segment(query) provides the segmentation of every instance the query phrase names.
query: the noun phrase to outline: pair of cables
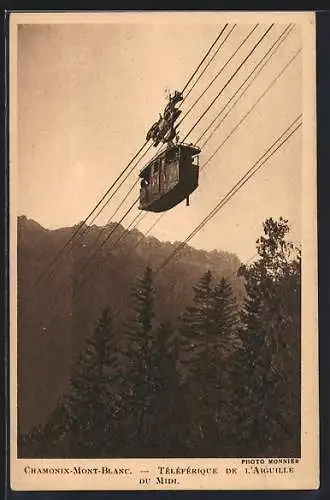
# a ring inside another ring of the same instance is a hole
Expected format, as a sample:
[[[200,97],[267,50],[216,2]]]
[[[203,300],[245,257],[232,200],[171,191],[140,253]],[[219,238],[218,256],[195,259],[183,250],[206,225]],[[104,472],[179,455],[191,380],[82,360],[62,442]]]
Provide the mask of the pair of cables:
[[[261,42],[265,37],[272,27],[271,25],[254,46],[252,50],[250,51],[248,55],[239,66],[229,80],[226,85],[227,86],[237,73],[242,67],[243,65]],[[224,86],[218,95],[215,100],[213,100],[211,104],[199,119],[198,123],[206,113],[215,102],[222,92],[224,88]],[[137,200],[132,203],[132,204],[126,212],[119,223],[124,219],[133,208],[136,204]],[[100,249],[100,247],[87,262],[82,270],[85,270],[92,259]],[[110,232],[107,236],[106,240],[103,243],[102,241],[101,248],[113,233]],[[133,224],[138,220],[138,216],[136,216],[131,224]],[[129,193],[128,192],[123,202],[127,199]],[[154,225],[158,222],[160,218],[158,218]],[[148,232],[150,232],[152,228],[149,228]],[[83,283],[86,283],[86,279],[85,279]],[[135,155],[134,159],[137,156]],[[129,163],[132,164],[132,161]],[[120,236],[123,237],[123,235]]]
[[[270,159],[278,150],[284,146],[287,142],[297,131],[302,125],[302,114],[299,114],[295,119],[272,144],[260,158],[254,163],[226,194],[215,206],[209,213],[195,228],[185,239],[185,240],[178,245],[157,269],[155,274],[157,274],[174,258],[177,253],[185,247],[187,243],[199,233],[219,212],[232,198],[235,194],[241,190],[246,184]]]
[[[51,260],[47,264],[31,287],[34,288],[42,281],[44,277],[48,275],[50,271],[76,238],[85,234],[88,229],[88,223],[93,224],[98,216],[99,216],[135,169],[152,147],[152,144],[143,152],[147,144],[147,140],[138,150],[125,167],[112,183],[93,208],[87,215],[82,222],[80,222],[66,242],[59,249]],[[182,93],[185,91],[200,69],[225,30],[229,24],[226,24],[220,31],[220,32],[195,69],[187,81],[183,88]],[[193,88],[197,84],[201,76],[200,74],[193,84]],[[216,50],[215,55],[217,54],[223,43]],[[116,213],[120,207],[118,207]]]
[[[218,130],[223,123],[225,119],[246,93],[264,68],[273,57],[282,44],[289,36],[293,29],[293,25],[288,25],[267,51],[240,86],[217,114],[215,118],[206,128],[196,141],[198,145],[202,150]],[[301,48],[299,48],[284,66],[276,75],[267,87],[262,93],[257,100],[241,118],[232,130],[226,136],[208,159],[201,167],[199,171],[203,171],[214,158],[232,136],[258,105],[289,67],[301,52]],[[207,132],[226,109],[233,100],[232,105],[224,115],[211,133],[203,143],[199,144],[200,140],[205,136]],[[167,213],[163,213],[154,221],[145,234],[146,237]],[[137,245],[141,243],[139,241]]]

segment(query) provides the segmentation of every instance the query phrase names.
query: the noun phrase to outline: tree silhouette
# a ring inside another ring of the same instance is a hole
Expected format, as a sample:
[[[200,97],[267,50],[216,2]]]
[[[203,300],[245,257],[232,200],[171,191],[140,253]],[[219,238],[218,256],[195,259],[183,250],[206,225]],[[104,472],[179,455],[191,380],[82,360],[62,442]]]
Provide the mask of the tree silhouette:
[[[264,234],[257,240],[258,260],[249,265],[241,266],[239,273],[244,279],[246,294],[243,311],[239,310],[229,279],[215,280],[210,270],[205,272],[194,286],[192,303],[181,314],[177,321],[159,323],[153,311],[157,297],[152,269],[148,267],[133,285],[124,323],[120,330],[114,329],[111,310],[104,310],[91,336],[76,361],[67,393],[62,396],[46,424],[18,438],[21,456],[34,458],[166,457],[300,456],[300,252],[286,239],[290,229],[285,219],[275,220],[271,218],[263,223]]]
[[[200,354],[201,344],[204,344],[204,337],[211,327],[211,319],[210,312],[212,301],[212,275],[211,271],[206,271],[193,288],[193,305],[186,308],[186,311],[180,316],[180,325],[179,329],[180,335],[180,360],[181,364],[186,365],[183,371],[188,378],[193,377],[192,370],[195,374],[200,371]]]
[[[96,325],[93,336],[86,341],[86,346],[76,361],[74,371],[70,381],[68,392],[59,401],[47,423],[43,426],[38,428],[25,438],[33,442],[32,449],[34,448],[39,457],[73,457],[80,458],[114,456],[118,448],[117,423],[120,412],[121,398],[118,388],[119,378],[119,370],[114,335],[112,328],[112,316],[109,309],[105,309]]]
[[[156,329],[156,340],[152,356],[155,396],[153,399],[153,418],[151,424],[151,434],[153,443],[152,448],[153,456],[179,456],[183,446],[181,433],[182,429],[181,425],[182,409],[179,374],[177,368],[177,337],[172,327],[169,322],[164,322]]]
[[[271,218],[263,223],[264,235],[257,240],[258,260],[249,266],[241,266],[240,274],[245,278],[247,295],[242,319],[244,325],[240,333],[242,345],[235,358],[234,379],[236,391],[236,416],[235,429],[238,433],[239,446],[243,455],[273,456],[299,454],[300,405],[300,340],[300,254],[292,243],[287,242],[285,238],[289,230],[287,220],[280,218],[277,222]]]
[[[121,406],[120,381],[120,375],[115,336],[112,330],[112,316],[109,309],[105,309],[102,314],[97,324],[92,338],[88,339],[86,347],[78,358],[75,370],[71,380],[68,407],[70,418],[70,425],[69,434],[71,441],[71,446],[74,456],[88,457],[103,456],[110,456],[116,453],[117,442],[116,429]]]
[[[230,391],[227,369],[228,360],[234,344],[234,334],[237,323],[237,307],[233,299],[231,287],[228,281],[224,278],[213,287],[212,282],[212,275],[209,271],[203,275],[194,288],[194,306],[188,307],[185,314],[181,316],[180,335],[182,347],[183,381],[186,391],[189,395],[190,448],[189,452],[196,456],[217,456],[225,446],[226,438],[226,428],[229,415],[229,404],[228,391]]]
[[[148,266],[143,275],[132,288],[130,308],[123,332],[126,340],[126,360],[125,378],[127,434],[127,453],[136,456],[149,455],[152,439],[152,424],[154,409],[154,400],[158,387],[153,359],[156,341],[153,327],[154,309],[154,293],[152,271]]]

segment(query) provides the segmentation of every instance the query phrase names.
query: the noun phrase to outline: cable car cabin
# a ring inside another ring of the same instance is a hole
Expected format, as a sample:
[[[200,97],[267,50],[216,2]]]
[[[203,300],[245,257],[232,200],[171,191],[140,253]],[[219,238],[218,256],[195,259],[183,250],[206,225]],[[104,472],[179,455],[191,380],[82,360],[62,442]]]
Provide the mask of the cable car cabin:
[[[198,160],[198,156],[200,149],[194,146],[182,144],[168,147],[168,148],[147,164],[147,165],[140,173],[141,180],[140,199],[139,209],[154,212],[162,212],[171,209],[186,198],[188,205],[189,196],[198,186],[198,177],[199,171]],[[196,157],[196,163],[193,162]]]

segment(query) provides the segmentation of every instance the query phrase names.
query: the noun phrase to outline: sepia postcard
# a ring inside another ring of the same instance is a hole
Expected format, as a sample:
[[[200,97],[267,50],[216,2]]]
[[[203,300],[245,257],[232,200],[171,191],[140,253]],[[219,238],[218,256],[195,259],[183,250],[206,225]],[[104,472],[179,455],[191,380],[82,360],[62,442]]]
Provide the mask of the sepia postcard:
[[[10,336],[10,480],[13,491],[88,490],[165,490],[318,489],[319,481],[316,170],[315,14],[306,12],[125,12],[97,13],[11,13],[9,34]]]

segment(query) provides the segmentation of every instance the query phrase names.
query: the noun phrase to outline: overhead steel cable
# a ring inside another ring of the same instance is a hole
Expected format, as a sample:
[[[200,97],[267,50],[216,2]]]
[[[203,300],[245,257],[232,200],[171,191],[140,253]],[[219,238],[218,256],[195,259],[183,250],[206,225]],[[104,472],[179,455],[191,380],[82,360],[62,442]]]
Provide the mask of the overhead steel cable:
[[[300,114],[273,143],[266,151],[248,170],[230,190],[216,205],[209,213],[187,237],[184,241],[177,246],[165,260],[157,270],[155,274],[158,274],[173,258],[179,251],[183,249],[188,242],[218,213],[230,200],[248,181],[252,176],[256,174],[265,163],[279,150],[300,127],[302,124],[301,120],[302,114]]]
[[[131,174],[143,157],[149,152],[153,145],[150,145],[149,147],[143,154],[139,159],[131,168],[121,183],[112,194],[107,201],[106,199],[104,204],[97,213],[92,220],[92,224],[94,222],[121,187],[123,184]],[[200,68],[212,49],[220,38],[228,24],[228,22],[221,31],[205,55],[198,68],[197,67],[193,75],[193,76],[198,72],[196,71]],[[218,53],[223,44],[231,34],[233,30],[236,25],[234,25],[216,51],[212,58]],[[240,45],[239,48],[243,45],[258,25],[256,25]],[[228,64],[237,52],[238,48],[231,56],[228,60]],[[88,226],[84,226],[82,235],[88,230]],[[188,81],[184,88],[185,89],[187,87],[189,82]],[[198,78],[194,84],[195,85],[198,80]],[[210,66],[208,62],[207,67]],[[222,71],[223,67],[218,74]],[[185,117],[180,121],[182,122]],[[193,77],[189,80],[191,81]]]
[[[204,171],[203,170],[235,132],[246,119],[275,84],[278,80],[292,63],[301,51],[301,47],[290,59],[288,62],[281,70],[273,79],[270,84],[260,96],[257,100],[247,112],[243,116],[231,131],[230,131],[217,148],[203,165],[201,166],[200,171]],[[247,86],[243,92],[240,96],[234,103],[226,114],[208,138],[200,147],[203,148],[210,139],[221,124],[228,115],[236,105],[241,98],[245,93]],[[280,45],[286,38],[292,30],[289,30],[286,34],[284,38],[282,38],[277,46],[267,59],[266,64],[268,62]],[[148,231],[148,233],[156,226],[162,217],[166,215],[164,212],[152,225]],[[265,67],[265,62],[259,70],[257,74]],[[257,75],[255,75],[253,79],[249,84],[250,87]],[[226,106],[225,106],[217,116],[219,116]],[[284,32],[279,36],[282,37]],[[265,56],[264,56],[260,62],[261,63]],[[202,136],[205,134],[203,132]]]
[[[133,248],[134,249],[140,244],[142,240],[148,236],[152,230],[158,223],[161,219],[161,218],[165,216],[165,214],[163,211],[157,218],[148,229],[137,242]]]
[[[83,230],[80,233],[80,237],[84,235],[87,230],[91,229],[86,224],[88,217],[83,221],[81,222],[69,239],[65,244],[47,267],[32,286],[33,287],[37,286],[44,276],[49,272],[49,268],[53,266],[61,255],[72,242],[79,232],[80,228]],[[130,169],[125,177],[120,184],[112,194],[108,200],[104,198],[109,194],[111,187],[98,203],[97,208],[104,200],[106,200],[104,204],[100,209],[94,216],[90,223],[93,224],[97,218],[109,203],[140,162],[144,157],[148,153],[152,147],[152,143],[137,161]],[[138,180],[131,188],[110,218],[107,223],[107,225],[114,216],[115,216],[119,209],[137,184]],[[96,239],[93,243],[94,244],[98,241],[100,237],[100,232]],[[132,162],[141,151],[141,149],[131,161],[130,165]],[[102,231],[105,230],[106,226],[100,230]],[[91,211],[89,215],[93,214]]]
[[[231,34],[234,29],[236,25],[235,23],[234,25],[229,31],[224,38],[217,48],[216,50],[203,69],[189,90],[185,95],[183,99],[180,103],[180,107],[182,104],[188,97],[206,71],[217,55],[224,44]],[[221,36],[228,24],[227,23],[221,32],[218,38]]]
[[[242,188],[245,184],[263,165],[268,158],[272,156],[293,134],[301,125],[303,123],[300,120],[302,116],[301,113],[289,126],[264,154],[258,160],[248,171],[235,185],[220,202],[203,221],[192,233],[186,241],[188,241],[200,231],[208,221],[212,219],[214,215],[218,212],[220,208],[225,205],[238,190]],[[287,137],[283,139],[283,136],[293,127],[295,128],[291,131]],[[272,152],[269,151],[275,147],[274,151]],[[262,160],[268,155],[265,161]],[[276,146],[279,141],[281,143]],[[296,122],[300,122],[297,125]]]
[[[134,220],[134,224],[132,225],[131,226],[131,230],[135,229],[139,223],[143,221],[146,217],[148,214],[148,212],[144,211],[146,212],[141,212],[136,216]],[[135,221],[137,218],[138,220],[135,223]]]
[[[272,23],[265,32],[254,45],[247,55],[240,64],[229,79],[227,81],[220,91],[211,102],[204,112],[202,114],[188,132],[182,141],[184,142],[194,129],[215,103],[237,74],[256,49],[261,43],[273,27],[275,23]]]
[[[200,171],[202,171],[234,133],[250,114],[269,91],[286,70],[302,50],[300,48],[290,59],[286,65],[282,69],[275,77],[270,84],[253,105],[244,115],[236,125],[220,144],[216,150],[201,167]],[[245,83],[257,69],[263,61],[264,62],[253,79],[249,84],[249,87],[260,72],[268,62],[282,43],[292,31],[293,27],[289,25],[285,29],[255,67],[244,82]],[[165,212],[156,220],[148,230],[148,234],[159,222],[162,217],[166,215]],[[227,116],[243,95],[243,93],[235,102],[223,119]],[[223,120],[216,128],[211,135],[213,135],[216,129],[218,129]],[[206,142],[200,147],[205,147]],[[266,61],[263,60],[267,57]],[[248,87],[243,91],[245,92]]]
[[[268,154],[270,150],[274,147],[274,145],[282,139],[282,138],[294,124],[295,122],[301,118],[301,115],[299,115],[294,122],[290,124],[290,125],[281,135],[269,149],[262,156],[256,163],[258,163],[262,160],[264,156]],[[225,198],[229,196],[228,201],[233,195],[238,190],[237,187],[242,181],[242,178],[226,196]],[[197,227],[189,236],[180,246],[183,245],[183,246],[197,233],[195,233],[196,229],[198,229],[197,232],[202,228]],[[255,163],[254,166],[246,173],[244,177],[247,175],[249,175],[248,179],[244,181],[242,185],[244,185],[250,177],[251,176],[250,173],[253,168],[255,168]],[[156,224],[164,214],[161,214],[160,216],[155,222],[153,226],[156,225]],[[106,240],[108,240],[110,236],[108,234]],[[271,155],[275,153],[276,152],[278,148],[271,154]],[[104,243],[100,246],[103,247],[105,243],[106,242],[102,242]],[[287,139],[286,138],[283,142],[283,143],[286,142]],[[232,195],[231,191],[232,191],[235,190],[235,191]],[[203,225],[205,225],[206,222],[204,221]],[[259,170],[260,166],[256,169]],[[178,249],[175,249],[175,254],[177,250]],[[242,186],[239,187],[239,188],[240,189]],[[85,281],[82,283],[85,283],[86,279]],[[210,217],[210,213],[209,216],[207,217]],[[296,130],[295,128],[294,132]],[[281,147],[281,146],[282,145],[278,146]],[[251,174],[254,175],[254,174],[255,173]],[[222,200],[221,200],[222,202],[224,201]],[[97,249],[96,253],[98,251]],[[298,126],[299,127],[301,124]],[[290,136],[292,135],[291,133]],[[122,237],[124,234],[123,232],[123,234]]]
[[[252,34],[258,26],[258,24],[256,24],[240,44],[239,46],[229,58],[225,64],[218,73],[218,77],[224,68],[232,59],[238,51],[244,44]],[[257,44],[256,43],[254,47],[252,50],[249,55],[253,52],[253,51],[259,44],[266,35],[273,25],[271,25],[266,32],[261,38]],[[186,113],[186,114],[182,119],[180,123],[185,119],[188,113]],[[245,58],[245,59],[241,65],[238,69],[239,70],[240,68],[244,63],[247,58]],[[135,167],[132,167],[132,168],[127,176],[127,178],[130,173]],[[189,135],[189,133],[188,133],[185,138],[184,140],[186,140]],[[190,109],[197,103],[195,102]],[[231,30],[229,34],[233,31]],[[218,39],[221,36],[219,35]],[[147,151],[149,150],[151,146],[150,146],[148,150]],[[214,79],[212,82],[213,83]]]
[[[88,274],[83,281],[79,283],[79,275],[83,273],[87,268],[90,262],[101,249],[104,245],[110,238],[113,234],[117,227],[117,226],[111,230],[107,236],[106,240],[102,244],[86,262],[82,269],[80,271],[77,278],[74,278],[72,287],[77,286],[81,288],[86,284],[90,276]],[[50,315],[50,319],[45,328],[44,326],[44,330],[47,330],[54,320],[56,315],[56,310],[60,297],[64,296],[71,289],[70,285],[60,288],[55,296],[53,304],[54,304],[53,309]],[[115,242],[115,246],[128,234],[124,230]],[[123,216],[117,225],[120,225],[123,220],[127,215],[136,202],[134,202],[128,210]],[[145,214],[138,213],[131,222],[128,226],[132,226],[138,218]],[[96,271],[98,267],[92,269],[92,273]],[[112,246],[111,250],[115,248]],[[89,267],[89,272],[91,269]]]
[[[184,101],[198,82],[200,78],[205,72],[208,67],[218,53],[221,48],[232,32],[236,25],[236,23],[229,31],[229,32],[216,50],[212,57],[208,62],[206,66],[202,71],[187,94],[184,98]],[[205,56],[203,62],[209,54],[214,46],[221,36],[225,29],[228,25],[228,22],[221,31],[212,45]],[[226,63],[222,68],[218,74],[218,77],[221,72],[234,56],[237,53],[238,49],[231,56]],[[257,24],[255,27],[243,41],[240,45],[239,48],[243,45],[252,33],[257,26]],[[108,202],[107,201],[98,213],[97,213],[92,222],[98,217],[105,207]],[[129,176],[134,169],[136,164],[129,172],[123,181],[125,181]],[[152,146],[150,146],[146,151],[144,155],[139,159],[139,163],[143,157],[150,150]],[[192,109],[199,100],[199,99],[191,106],[190,110]],[[188,113],[183,117],[180,123],[183,121]],[[157,152],[155,156],[159,153],[160,147]],[[121,186],[116,189],[115,194]],[[202,62],[199,66],[200,67],[202,66]],[[186,84],[185,88],[188,86]]]
[[[247,56],[239,66],[235,72],[230,78],[225,86],[226,87],[240,69],[256,48],[261,42],[273,26],[273,23],[266,31],[259,40],[254,46]],[[95,256],[100,249],[104,246],[118,226],[120,225],[114,227],[113,231],[108,234],[105,239],[101,244],[95,251],[87,260],[81,272],[83,272],[91,261]],[[120,224],[123,220],[133,208],[137,202],[138,198],[131,206],[121,219],[119,223]],[[207,112],[214,103],[216,99],[214,99],[211,104],[206,110]],[[189,131],[185,138],[186,139],[189,135],[191,131]],[[222,94],[223,88],[218,95]],[[198,120],[198,123],[202,118],[201,116]],[[204,112],[203,116],[206,114]]]
[[[58,303],[60,297],[65,295],[69,290],[70,286],[65,287],[60,289],[55,297],[54,301],[54,305],[52,311],[50,315],[50,319],[47,324],[43,329],[45,331],[50,327],[54,320],[56,316],[56,311]],[[128,228],[135,229],[137,220],[141,220],[148,214],[146,213],[139,212],[128,225]],[[126,237],[128,233],[124,230],[121,235],[117,239],[114,243],[115,244],[108,249],[113,251],[118,245],[118,243]],[[80,284],[75,278],[73,281],[73,286],[77,285],[81,288],[87,283],[89,276],[85,277],[85,278]],[[94,272],[98,269],[95,267]]]
[[[222,29],[219,34],[214,41],[200,62],[196,68],[193,73],[188,80],[182,90],[181,93],[185,93],[184,92],[189,85],[192,80],[197,73],[200,68],[203,64],[206,59],[221,36],[223,32],[228,25],[228,23],[226,23],[226,25]]]
[[[100,229],[96,236],[92,242],[91,246],[88,250],[88,255],[91,251],[93,246],[97,244],[107,227],[111,222],[114,218],[129,196],[138,183],[138,179],[131,187],[117,207],[110,217],[108,219],[104,226],[100,228]],[[83,230],[80,234],[80,238],[88,231],[91,229],[91,225],[95,222],[95,220],[100,213],[99,211],[94,218],[90,221],[90,225],[89,226],[85,226]],[[48,277],[52,278],[54,277],[54,273],[50,273]],[[128,229],[127,227],[126,232]],[[114,227],[117,228],[117,226]]]
[[[83,273],[87,268],[89,264],[94,258],[96,255],[104,246],[111,237],[116,230],[134,207],[138,201],[140,199],[138,198],[133,202],[128,209],[121,218],[120,220],[114,228],[107,234],[105,238],[99,246],[94,252],[88,259],[79,274]]]
[[[269,91],[292,63],[296,58],[302,49],[300,47],[296,52],[282,69],[275,77],[259,97],[248,111],[243,115],[239,121],[227,136],[223,140],[201,168],[202,171],[224,145],[234,133],[246,119]],[[215,133],[216,129],[215,128],[212,135]]]
[[[272,144],[266,151],[235,184],[230,190],[216,205],[209,213],[187,237],[175,248],[154,273],[155,276],[169,263],[178,252],[182,250],[191,239],[222,209],[239,190],[243,188],[250,178],[254,176],[266,163],[290,138],[300,127],[302,124],[301,120],[302,114],[299,114],[296,118],[286,129]],[[87,276],[82,283],[79,284],[80,288],[83,287],[88,280],[89,276]],[[49,327],[54,318],[52,315],[50,321],[44,329],[45,330]],[[69,288],[68,286],[63,293],[65,293]],[[93,271],[94,273],[97,269],[98,265]]]
[[[237,94],[257,69],[258,71],[256,74],[239,98],[235,102],[216,129],[218,129],[222,122],[244,94],[246,90],[250,87],[256,77],[268,62],[275,52],[293,29],[292,26],[288,25],[264,55],[241,85],[217,116],[218,118],[221,113]],[[275,83],[299,53],[301,48],[290,60],[287,64],[271,83],[249,111],[244,116],[231,132],[225,139],[217,149],[216,152],[218,151],[237,129],[241,124],[254,109],[260,101]],[[201,170],[212,160],[215,154],[213,154],[202,167]],[[151,230],[165,214],[162,214],[156,222],[152,226]],[[208,129],[208,126],[201,136],[202,137]],[[200,147],[204,147],[205,143]]]
[[[243,40],[232,54],[222,66],[218,72],[208,85],[206,87],[204,90],[188,109],[187,111],[179,122],[177,126],[179,126],[192,110],[198,103],[210,88],[213,84],[219,77],[223,71],[228,65],[239,51],[246,42],[252,35],[253,33],[257,28],[259,24],[260,23],[258,23],[254,25],[254,26],[245,37]],[[234,26],[229,34],[229,36],[235,27],[235,24]]]
[[[123,215],[119,221],[106,236],[105,240],[104,240],[101,244],[89,258],[83,267],[81,271],[82,273],[86,269],[90,261],[94,258],[98,251],[102,249],[105,244],[120,225],[130,212],[132,209],[136,204],[139,198],[136,198],[127,210]]]
[[[149,145],[149,146],[143,154],[131,168],[126,175],[122,181],[122,183],[118,186],[117,187],[108,200],[106,200],[104,204],[100,209],[94,216],[92,220],[91,220],[89,224],[93,224],[96,219],[102,212],[113,198],[122,186],[123,184],[128,178],[132,173],[133,171],[150,150],[152,147],[152,145]],[[117,211],[111,216],[114,217],[117,212]],[[84,231],[80,234],[83,235],[85,231]]]
[[[122,206],[134,189],[138,183],[138,179],[131,187],[110,217],[108,219],[104,226],[100,229],[92,243],[92,247],[90,248],[89,249],[88,253],[90,253],[92,248],[100,239],[103,233],[114,218]],[[94,222],[101,211],[99,211],[90,222],[90,226],[85,226],[83,230],[80,234],[80,239],[86,232],[86,231],[90,230],[91,226]],[[50,274],[49,277],[54,277],[54,274]],[[119,188],[118,187],[114,194],[116,193]],[[102,211],[104,208],[103,206]]]
[[[136,228],[139,223],[146,217],[147,213],[147,212],[142,213],[140,210],[128,225],[127,227],[122,233],[116,241],[115,241],[113,246],[109,247],[109,250],[113,250],[117,248],[118,246],[119,241],[121,241],[128,236],[129,232]]]
[[[138,179],[131,187],[128,191],[115,210],[112,214],[108,219],[105,225],[101,228],[96,237],[92,243],[92,246],[93,246],[98,242],[106,228],[113,220],[114,218],[129,196],[135,188],[138,183]],[[91,246],[90,250],[90,252],[92,248]],[[114,226],[117,227],[119,226]]]
[[[133,231],[142,220],[146,217],[147,213],[147,212],[141,213],[143,212],[139,212],[133,219],[129,224],[127,227],[117,239],[117,240],[112,243],[115,243],[108,248],[111,252],[112,251],[117,249],[120,241],[122,242],[127,238],[130,233],[130,231]]]
[[[133,157],[121,173],[117,177],[98,202],[81,223],[79,224],[70,237],[65,243],[57,252],[51,261],[47,264],[45,268],[41,273],[33,285],[33,287],[39,284],[42,279],[47,273],[50,268],[56,263],[59,258],[68,247],[81,230],[85,225],[90,218],[102,203],[114,187],[119,181],[134,161],[143,150],[147,143],[147,140],[143,145]]]
[[[77,279],[85,270],[89,264],[91,260],[95,257],[96,253],[101,250],[101,249],[115,231],[117,227],[121,224],[136,203],[136,199],[124,214],[118,223],[109,232],[106,238],[102,243],[96,250],[87,260],[81,270],[80,270],[77,278],[73,279],[73,285],[77,284]],[[60,297],[65,295],[68,290],[70,289],[70,285],[66,285],[59,288],[58,292],[55,296],[53,303],[54,303],[53,313]],[[51,313],[51,323],[53,318]]]
[[[265,37],[275,24],[273,22],[250,51],[243,61],[235,71],[233,75],[229,79],[216,97],[211,103],[207,109],[187,134],[183,140],[184,141],[186,140],[192,131],[197,125],[201,119],[205,116],[206,113],[220,96],[221,94],[229,84],[248,59],[260,44]],[[240,44],[238,48],[234,52],[223,66],[218,74],[219,75],[224,68],[232,59],[238,51],[244,44],[252,34],[258,26],[259,24],[257,23],[248,34]],[[185,119],[188,113],[186,113],[182,119],[179,124]],[[197,102],[199,99],[192,105],[191,109]],[[214,80],[213,78],[212,84]]]
[[[133,157],[122,172],[117,177],[94,207],[88,214],[82,222],[80,222],[70,237],[56,253],[55,256],[51,259],[32,286],[33,287],[37,286],[48,272],[50,268],[52,268],[59,258],[69,246],[74,239],[83,228],[84,233],[87,230],[86,225],[88,221],[103,202],[131,165],[137,158],[147,144],[147,140]],[[216,38],[189,79],[188,80],[183,88],[182,93],[184,92],[214,47],[221,36],[228,23],[227,23]],[[97,216],[102,212],[112,198],[112,196],[103,206],[98,213]],[[151,148],[151,145],[138,161],[139,162]],[[95,222],[96,217],[94,217],[92,222]],[[131,174],[133,169],[129,170]],[[126,180],[128,176],[124,178]]]
[[[136,215],[128,225],[127,227],[121,234],[114,243],[109,249],[110,250],[114,250],[118,247],[118,243],[124,239],[128,236],[130,230],[132,231],[138,224],[140,222],[144,219],[147,214],[147,212],[143,213],[144,212],[138,212]]]
[[[92,251],[93,246],[95,246],[105,231],[107,226],[109,225],[116,215],[133,190],[137,185],[140,181],[138,179],[131,187],[110,217],[108,219],[106,223],[101,229],[96,236],[90,248],[88,254]],[[160,150],[162,146],[158,147],[158,152],[154,155],[150,161],[158,155]],[[130,229],[130,226],[123,231],[127,233]],[[139,219],[136,225],[142,221],[144,217],[140,218],[142,219]],[[131,174],[131,170],[125,178],[126,179]],[[144,153],[147,153],[152,146],[151,144],[148,150]],[[133,167],[134,169],[137,165],[137,162]],[[148,214],[146,213],[143,215],[145,216]],[[117,229],[120,226],[116,226]],[[92,220],[94,221],[96,217]],[[133,205],[132,210],[134,207]]]
[[[291,132],[288,131],[300,120],[302,115],[300,114],[274,142],[267,150],[252,166],[233,187],[220,201],[216,206],[188,236],[165,260],[161,266],[157,269],[156,274],[158,274],[168,263],[174,256],[179,251],[205,226],[232,197],[239,190],[243,187],[246,183],[268,160],[296,131],[301,126],[301,122],[297,124]],[[65,290],[60,290],[55,300],[55,305],[56,307],[58,298],[64,294],[71,287],[66,287]],[[74,285],[76,282],[78,286],[83,287],[87,282],[89,278],[88,274],[80,284],[75,278]],[[101,246],[102,248],[110,237],[112,232],[111,231],[107,237],[103,242]],[[121,220],[127,215],[130,209],[134,206],[135,201],[124,215]],[[87,268],[88,263],[87,262],[80,274]],[[91,272],[95,273],[98,267],[98,264]],[[91,258],[90,261],[100,249],[99,247]],[[53,320],[53,316],[51,316],[51,320],[46,329],[47,329]],[[285,138],[284,136],[289,132],[289,133]]]
[[[96,236],[96,237],[92,243],[92,247],[90,249],[91,252],[92,248],[99,240],[106,228],[114,218],[123,204],[136,186],[140,180],[137,180],[131,187],[110,217],[108,219],[106,223],[100,231]],[[128,178],[141,160],[148,152],[152,146],[151,144],[149,147],[141,157],[130,170],[127,174],[123,182]],[[91,225],[103,210],[108,202],[102,207],[102,208],[94,217],[90,223]],[[157,153],[152,157],[150,161],[158,155],[160,150],[162,146],[160,146]],[[114,193],[115,194],[119,190],[121,186],[119,186]],[[85,231],[81,232],[81,236],[83,235]],[[130,230],[127,227],[125,231]]]
[[[289,35],[293,29],[293,26],[288,25],[284,30],[271,46],[240,86],[226,103],[224,107],[220,110],[216,116],[206,128],[196,141],[197,145],[223,112],[237,95],[247,82],[251,78],[251,79],[247,86],[243,90],[243,91],[234,104],[223,118],[221,122],[225,119],[233,108],[237,103],[245,94],[262,70],[267,64],[281,45],[286,39]],[[205,146],[209,139],[202,144],[201,148]],[[251,77],[255,72],[255,74],[252,79]]]

